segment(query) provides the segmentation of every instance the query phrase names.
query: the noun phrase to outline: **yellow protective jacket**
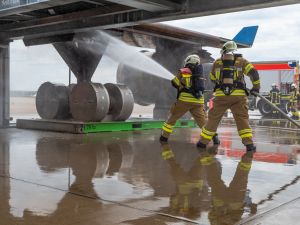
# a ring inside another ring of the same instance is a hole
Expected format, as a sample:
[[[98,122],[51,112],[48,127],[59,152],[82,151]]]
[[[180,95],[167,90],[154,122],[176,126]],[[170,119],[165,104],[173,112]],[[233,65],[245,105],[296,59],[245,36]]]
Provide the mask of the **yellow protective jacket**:
[[[192,79],[191,81],[192,74],[191,70],[188,68],[182,68],[172,81],[172,85],[179,90],[178,100],[185,102],[191,103],[204,104],[204,99],[203,95],[201,98],[196,98],[190,93],[184,91],[184,87],[185,88],[189,89],[192,85]]]
[[[249,76],[254,88],[259,90],[260,88],[260,80],[257,71],[252,64],[242,57],[237,56],[239,57],[236,57],[234,66],[236,69],[234,75],[234,80],[235,82],[239,82],[245,84],[244,77],[244,75]],[[213,82],[217,84],[221,84],[222,80],[223,60],[220,58],[214,62],[210,75],[210,78]],[[244,96],[246,95],[245,90],[241,89],[234,89],[234,90],[231,94],[231,96]],[[215,89],[215,96],[226,96],[220,88]]]
[[[277,89],[274,89],[270,90],[270,95],[269,93],[270,99],[270,101],[275,104],[280,104],[281,98],[281,94],[280,90],[276,88]]]

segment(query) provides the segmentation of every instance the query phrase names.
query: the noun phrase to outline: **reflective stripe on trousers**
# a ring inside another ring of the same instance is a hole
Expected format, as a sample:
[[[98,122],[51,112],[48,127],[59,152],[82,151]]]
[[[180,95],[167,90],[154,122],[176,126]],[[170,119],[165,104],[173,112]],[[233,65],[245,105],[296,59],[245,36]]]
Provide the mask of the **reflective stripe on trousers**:
[[[204,97],[199,98],[199,99],[194,97],[191,93],[183,92],[181,92],[178,99],[179,100],[184,102],[191,103],[204,104]]]
[[[213,108],[209,111],[208,116],[208,120],[206,124],[202,130],[200,140],[202,143],[207,144],[212,138],[215,133],[220,122],[225,112],[230,109],[234,117],[239,133],[239,134],[242,139],[242,141],[245,145],[253,143],[252,138],[252,131],[249,125],[248,104],[248,100],[246,96],[224,96],[220,97],[215,97],[213,101]]]
[[[168,138],[173,131],[173,128],[176,123],[176,121],[182,117],[185,113],[190,112],[195,120],[195,121],[201,129],[204,125],[206,121],[206,113],[204,110],[204,104],[190,103],[178,100],[173,105],[170,110],[169,117],[162,127],[162,136]]]

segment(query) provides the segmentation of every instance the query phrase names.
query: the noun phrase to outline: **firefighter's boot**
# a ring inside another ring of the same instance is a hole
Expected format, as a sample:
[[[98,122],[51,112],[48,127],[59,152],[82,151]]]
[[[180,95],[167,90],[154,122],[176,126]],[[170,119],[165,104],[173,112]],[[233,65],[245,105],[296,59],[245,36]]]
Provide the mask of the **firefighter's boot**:
[[[256,146],[253,145],[255,144],[249,144],[247,145],[246,146],[246,150],[249,151],[255,152],[256,150]]]
[[[206,149],[206,144],[205,144],[200,141],[198,141],[197,146],[197,148],[202,149]]]
[[[213,140],[213,144],[216,145],[220,145],[220,141],[217,134],[215,134],[212,139]]]
[[[160,143],[162,143],[163,144],[168,142],[168,138],[167,138],[162,135],[161,135],[159,139]]]

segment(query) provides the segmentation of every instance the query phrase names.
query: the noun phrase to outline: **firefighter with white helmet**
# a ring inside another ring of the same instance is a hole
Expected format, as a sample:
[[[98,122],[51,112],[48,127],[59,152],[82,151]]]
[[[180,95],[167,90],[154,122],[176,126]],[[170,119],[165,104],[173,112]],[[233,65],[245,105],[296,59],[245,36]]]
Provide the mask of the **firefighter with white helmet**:
[[[200,61],[200,57],[198,55],[194,54],[193,55],[189,55],[184,61],[184,66],[187,66],[189,64],[195,65],[199,65],[201,60]]]
[[[237,51],[237,44],[233,41],[229,41],[225,43],[222,48],[220,52],[221,55],[223,55],[223,54]]]
[[[233,41],[228,41],[223,46],[221,50],[221,57],[214,62],[210,75],[210,79],[215,83],[215,97],[213,100],[213,107],[209,110],[207,123],[202,129],[199,142],[197,143],[197,147],[201,148],[205,148],[208,143],[216,133],[219,124],[226,110],[230,109],[235,119],[238,131],[243,143],[246,147],[247,151],[256,151],[256,148],[253,143],[252,136],[252,130],[249,125],[248,102],[247,94],[249,94],[247,90],[244,78],[245,75],[250,77],[253,87],[249,93],[259,92],[260,86],[259,74],[252,64],[243,58],[241,54],[233,54],[237,49],[237,44]]]
[[[273,88],[270,91],[270,101],[276,106],[280,108],[281,97],[281,93],[279,89],[278,88],[276,83],[273,83],[271,87]],[[279,113],[277,110],[273,110],[272,112],[272,116],[274,117],[278,117]]]
[[[176,214],[176,215],[191,218],[200,218],[202,210],[196,210],[201,208],[203,202],[207,203],[208,195],[208,186],[206,180],[206,171],[203,165],[199,162],[203,159],[207,158],[207,154],[204,152],[199,154],[199,156],[194,159],[191,167],[187,171],[178,160],[178,156],[177,158],[171,147],[172,146],[167,143],[161,145],[162,149],[162,158],[168,165],[168,169],[174,184],[176,187],[170,196],[169,203],[169,211]]]
[[[203,127],[206,121],[206,113],[204,107],[204,85],[203,68],[200,62],[200,58],[197,54],[193,54],[186,57],[184,61],[184,67],[179,70],[179,72],[172,81],[172,84],[178,91],[177,101],[173,105],[171,108],[168,119],[165,122],[162,128],[162,133],[160,137],[160,142],[164,143],[167,142],[170,135],[173,131],[173,128],[177,120],[179,119],[188,112],[190,112],[194,118],[199,128]],[[215,144],[219,144],[219,141],[217,135],[214,135],[213,140]]]
[[[292,116],[292,119],[299,120],[300,118],[300,113],[298,109],[298,105],[300,101],[300,94],[296,84],[294,82],[291,86],[291,91],[290,96],[291,96],[290,100],[290,104]]]

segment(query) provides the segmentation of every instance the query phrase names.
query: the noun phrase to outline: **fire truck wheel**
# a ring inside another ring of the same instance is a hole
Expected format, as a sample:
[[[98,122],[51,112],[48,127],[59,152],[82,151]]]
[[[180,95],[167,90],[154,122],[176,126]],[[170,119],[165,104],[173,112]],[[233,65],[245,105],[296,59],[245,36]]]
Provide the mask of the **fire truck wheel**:
[[[272,108],[267,104],[261,100],[259,100],[257,104],[257,107],[262,115],[262,116],[266,117],[270,117],[272,114]]]

